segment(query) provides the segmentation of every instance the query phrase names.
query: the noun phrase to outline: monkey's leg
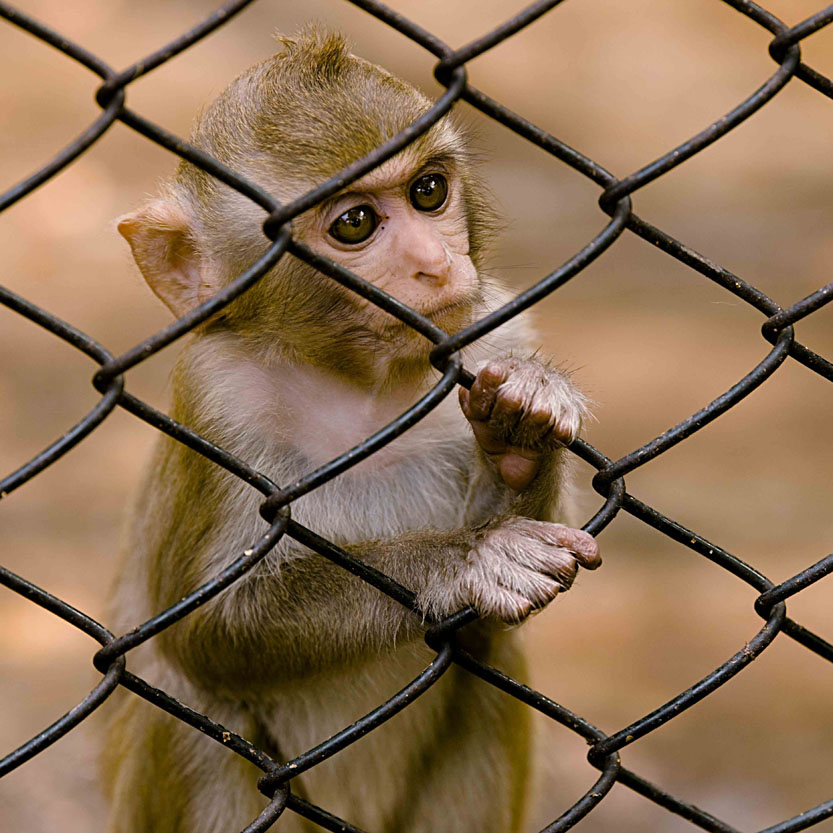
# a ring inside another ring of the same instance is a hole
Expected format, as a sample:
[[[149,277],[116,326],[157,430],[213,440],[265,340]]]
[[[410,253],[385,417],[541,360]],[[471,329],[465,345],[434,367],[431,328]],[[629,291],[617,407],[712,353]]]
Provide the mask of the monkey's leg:
[[[111,720],[111,730],[103,765],[113,798],[109,833],[228,833],[241,830],[254,820],[268,801],[257,789],[257,781],[262,773],[250,763],[188,725],[131,694]],[[249,718],[241,712],[236,718],[227,705],[205,702],[190,704],[231,728],[247,733]],[[307,833],[303,827],[280,827],[286,833]]]
[[[440,717],[417,742],[407,779],[409,788],[400,798],[394,815],[381,833],[458,833],[472,831],[479,833],[520,833],[526,802],[529,771],[529,724],[527,707],[461,668],[452,667],[434,691],[423,696],[442,698],[443,706]],[[515,632],[494,631],[491,639],[480,643],[482,658],[517,678],[524,676],[524,659],[518,645]]]
[[[349,664],[397,642],[422,638],[421,618],[352,574],[318,555],[301,554],[279,565],[266,565],[248,581],[238,583],[160,635],[160,646],[191,680],[205,690],[246,699],[255,691],[280,689],[287,683]],[[562,526],[520,517],[507,517],[479,529],[404,534],[393,539],[346,546],[347,551],[414,591],[421,611],[430,616],[446,616],[470,603],[485,616],[516,623],[569,587],[580,564],[592,570],[600,563],[597,546],[588,534]]]
[[[402,712],[326,761],[303,773],[293,790],[369,833],[518,833],[526,797],[528,726],[526,706],[453,665],[433,687],[408,705]],[[326,688],[311,682],[279,698],[269,722],[284,759],[304,751],[378,706],[404,682],[423,669],[435,654],[423,646],[400,647],[396,651],[357,668],[347,668],[327,678]],[[516,631],[481,622],[467,628],[457,636],[461,644],[481,658],[520,680],[526,677]],[[315,741],[304,730],[302,723],[313,724]]]

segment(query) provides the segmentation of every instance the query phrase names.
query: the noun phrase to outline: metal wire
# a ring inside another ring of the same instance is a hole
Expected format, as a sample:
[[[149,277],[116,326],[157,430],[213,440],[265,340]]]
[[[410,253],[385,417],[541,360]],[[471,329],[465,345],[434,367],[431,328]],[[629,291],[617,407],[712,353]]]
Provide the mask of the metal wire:
[[[119,406],[208,458],[264,494],[261,511],[271,528],[224,571],[186,597],[128,633],[117,636],[75,608],[2,567],[0,583],[79,629],[103,645],[93,658],[102,680],[77,706],[0,761],[0,777],[29,760],[87,718],[120,685],[204,733],[264,771],[258,786],[271,801],[243,833],[268,830],[287,809],[330,831],[361,831],[291,792],[293,778],[342,750],[404,708],[455,664],[578,734],[591,745],[587,760],[602,772],[586,793],[543,830],[567,831],[602,802],[617,781],[703,830],[736,833],[735,828],[621,766],[619,753],[726,684],[782,634],[832,663],[833,645],[786,616],[786,601],[833,572],[833,554],[777,585],[730,553],[649,506],[627,491],[625,476],[650,462],[735,406],[790,359],[833,382],[833,364],[797,341],[792,326],[833,300],[833,283],[784,308],[764,293],[634,214],[629,196],[719,140],[770,101],[789,83],[802,83],[833,99],[833,82],[801,61],[801,41],[833,22],[833,5],[790,27],[750,0],[721,1],[774,35],[768,50],[777,67],[758,89],[721,118],[678,147],[622,179],[468,84],[466,64],[557,7],[561,0],[540,0],[476,41],[456,50],[376,0],[349,0],[439,58],[434,74],[447,91],[412,125],[323,184],[286,205],[214,159],[124,106],[126,87],[228,22],[253,0],[230,2],[161,49],[119,72],[88,51],[2,1],[0,16],[89,69],[103,81],[94,94],[102,113],[53,159],[0,197],[0,212],[33,192],[93,146],[118,121],[208,172],[265,210],[263,254],[255,264],[215,297],[118,357],[69,324],[0,286],[0,302],[89,356],[99,367],[92,381],[101,398],[92,410],[76,425],[22,467],[0,480],[0,499],[19,488],[79,444]],[[411,609],[416,607],[413,593],[290,518],[292,502],[374,453],[423,417],[458,383],[469,386],[473,378],[456,357],[457,352],[565,284],[627,232],[643,238],[763,314],[762,335],[770,345],[757,366],[723,394],[679,424],[615,461],[580,439],[570,449],[597,470],[593,487],[606,500],[584,528],[597,535],[623,510],[758,590],[753,609],[765,620],[761,629],[733,656],[693,686],[630,725],[608,735],[564,707],[466,653],[454,641],[454,633],[477,616],[467,608],[428,629],[426,640],[437,656],[417,678],[362,719],[290,762],[278,762],[248,741],[125,670],[125,656],[243,576],[287,534]],[[125,391],[125,373],[177,339],[256,283],[287,250],[412,327],[435,344],[430,359],[444,374],[432,392],[375,435],[292,485],[282,488],[240,460]],[[291,237],[288,222],[400,151],[463,100],[600,186],[599,206],[612,218],[577,254],[496,312],[451,336],[406,306]],[[833,799],[759,832],[796,833],[833,816]]]

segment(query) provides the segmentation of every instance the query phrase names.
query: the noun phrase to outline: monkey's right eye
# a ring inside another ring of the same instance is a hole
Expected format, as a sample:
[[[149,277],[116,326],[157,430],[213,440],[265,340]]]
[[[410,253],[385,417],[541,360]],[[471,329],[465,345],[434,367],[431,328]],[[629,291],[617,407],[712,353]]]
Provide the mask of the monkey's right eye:
[[[345,244],[356,244],[362,242],[370,237],[378,225],[379,219],[373,208],[368,205],[361,205],[350,209],[338,217],[329,228],[329,234],[338,241]]]

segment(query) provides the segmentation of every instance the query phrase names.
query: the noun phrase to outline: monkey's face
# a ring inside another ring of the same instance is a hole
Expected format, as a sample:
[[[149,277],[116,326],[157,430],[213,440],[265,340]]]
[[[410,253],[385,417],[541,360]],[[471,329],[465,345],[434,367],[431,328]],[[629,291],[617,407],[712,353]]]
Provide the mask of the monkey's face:
[[[415,164],[406,157],[395,158],[323,204],[296,224],[299,234],[312,248],[334,260],[452,332],[470,323],[473,305],[480,299],[479,279],[469,253],[469,231],[462,191],[463,185],[457,174],[453,159],[442,156]],[[361,302],[369,325],[382,335],[397,325],[390,315],[366,302]]]

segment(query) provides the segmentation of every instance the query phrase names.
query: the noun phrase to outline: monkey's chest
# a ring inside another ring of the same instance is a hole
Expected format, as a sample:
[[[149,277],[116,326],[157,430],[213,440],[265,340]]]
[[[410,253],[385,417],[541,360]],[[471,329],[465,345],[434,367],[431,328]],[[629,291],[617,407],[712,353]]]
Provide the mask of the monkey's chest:
[[[392,537],[429,528],[441,530],[460,528],[464,516],[468,490],[468,456],[466,449],[430,448],[423,454],[413,454],[377,468],[356,467],[293,503],[293,517],[335,541],[345,543]]]

